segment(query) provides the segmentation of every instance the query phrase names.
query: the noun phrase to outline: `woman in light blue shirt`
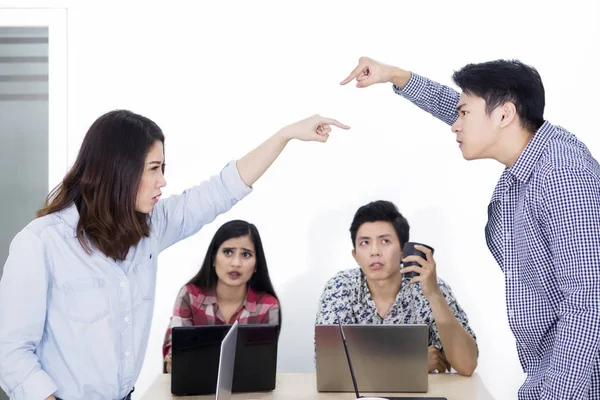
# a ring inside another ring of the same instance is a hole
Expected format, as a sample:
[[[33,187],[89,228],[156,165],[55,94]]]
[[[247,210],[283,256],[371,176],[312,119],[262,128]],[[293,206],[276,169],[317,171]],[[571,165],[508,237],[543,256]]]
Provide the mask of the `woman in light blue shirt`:
[[[76,399],[97,400],[128,399],[141,369],[148,341],[154,303],[158,254],[176,242],[192,235],[249,194],[254,183],[269,167],[291,139],[326,142],[331,126],[349,129],[337,121],[316,115],[283,128],[241,159],[227,164],[219,174],[179,195],[160,200],[161,190],[166,184],[164,177],[164,137],[159,127],[149,119],[128,111],[119,110],[107,113],[96,120],[86,134],[77,159],[63,181],[48,197],[37,218],[16,235],[11,244],[0,286],[0,385],[12,400]]]

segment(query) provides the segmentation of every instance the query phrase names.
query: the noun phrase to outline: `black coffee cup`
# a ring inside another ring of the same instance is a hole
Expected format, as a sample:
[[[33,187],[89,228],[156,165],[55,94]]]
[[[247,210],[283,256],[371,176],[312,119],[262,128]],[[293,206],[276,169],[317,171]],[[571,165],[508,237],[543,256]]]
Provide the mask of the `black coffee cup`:
[[[434,249],[430,246],[426,245],[422,243],[412,242],[406,242],[403,248],[403,259],[411,255],[420,256],[426,260],[426,254],[419,250],[414,247],[416,245],[420,245],[425,247],[431,250],[433,255]],[[403,264],[403,268],[415,265],[421,267],[419,263],[415,261],[409,261]],[[403,275],[407,278],[411,278],[419,274],[416,272],[408,272]]]

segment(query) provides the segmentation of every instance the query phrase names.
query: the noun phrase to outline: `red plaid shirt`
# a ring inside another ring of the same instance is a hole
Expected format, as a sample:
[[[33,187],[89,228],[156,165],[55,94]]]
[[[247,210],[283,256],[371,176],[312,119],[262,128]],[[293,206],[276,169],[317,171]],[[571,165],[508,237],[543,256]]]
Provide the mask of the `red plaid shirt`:
[[[266,293],[253,291],[248,285],[246,297],[239,309],[233,315],[230,321],[226,322],[218,306],[215,291],[205,292],[193,284],[188,284],[180,290],[175,303],[173,315],[166,333],[163,348],[163,358],[171,352],[172,328],[180,326],[219,325],[233,324],[237,320],[239,324],[278,324],[280,307],[276,298]]]

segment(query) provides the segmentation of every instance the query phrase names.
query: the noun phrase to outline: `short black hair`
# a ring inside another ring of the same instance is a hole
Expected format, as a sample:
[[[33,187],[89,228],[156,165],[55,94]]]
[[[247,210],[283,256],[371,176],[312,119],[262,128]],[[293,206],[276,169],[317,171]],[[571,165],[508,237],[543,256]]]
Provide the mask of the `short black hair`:
[[[390,222],[396,231],[401,247],[403,247],[405,243],[409,241],[409,235],[410,227],[405,217],[399,212],[397,207],[392,202],[383,200],[377,200],[369,203],[360,207],[355,214],[350,229],[351,237],[354,248],[356,247],[356,238],[357,232],[361,225],[368,222],[374,222],[383,221]]]
[[[456,85],[467,95],[473,95],[483,98],[486,102],[486,112],[489,116],[495,108],[507,102],[512,102],[515,106],[523,128],[533,133],[544,123],[545,91],[540,75],[534,67],[527,65],[518,60],[495,60],[476,64],[469,64],[454,73],[452,78]]]

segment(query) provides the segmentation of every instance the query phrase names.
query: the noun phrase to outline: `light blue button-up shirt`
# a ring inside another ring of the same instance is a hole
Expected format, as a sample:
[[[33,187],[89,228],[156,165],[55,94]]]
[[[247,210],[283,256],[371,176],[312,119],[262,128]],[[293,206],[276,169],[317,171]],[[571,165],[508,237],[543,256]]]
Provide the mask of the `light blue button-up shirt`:
[[[132,389],[141,370],[148,341],[154,305],[158,253],[177,242],[194,234],[251,192],[238,173],[233,160],[219,174],[179,195],[160,200],[153,211],[150,237],[143,239],[129,251],[125,261],[115,262],[96,250],[89,256],[78,242],[75,229],[80,218],[75,206],[35,220],[16,235],[11,244],[0,286],[0,385],[12,400],[42,400],[51,394],[64,399],[113,400],[124,398]]]

